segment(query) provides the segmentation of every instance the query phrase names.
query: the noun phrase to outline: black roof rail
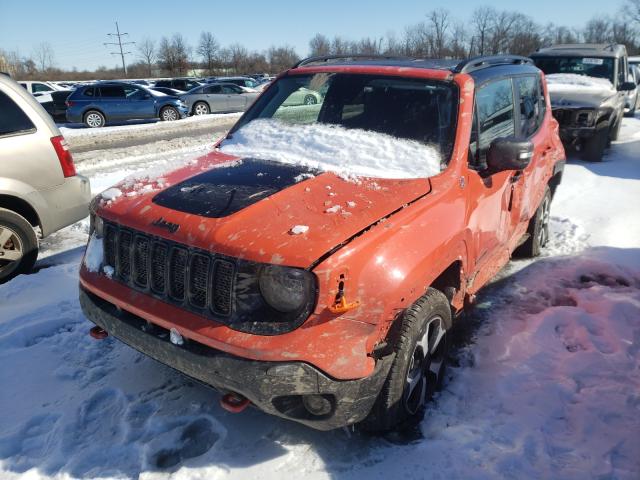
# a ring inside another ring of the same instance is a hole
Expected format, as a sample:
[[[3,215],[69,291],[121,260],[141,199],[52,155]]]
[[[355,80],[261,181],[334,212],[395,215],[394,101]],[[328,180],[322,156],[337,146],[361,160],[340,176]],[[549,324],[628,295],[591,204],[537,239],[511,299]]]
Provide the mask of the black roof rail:
[[[312,63],[325,62],[325,63],[331,60],[365,59],[376,60],[408,60],[408,57],[403,57],[388,55],[366,54],[346,54],[342,55],[331,55],[311,56],[300,61],[291,67],[293,69],[301,67]]]
[[[453,69],[453,73],[468,73],[482,69],[502,65],[523,65],[527,64],[534,65],[533,61],[529,58],[516,55],[496,55],[494,56],[481,56],[468,59],[461,62]]]

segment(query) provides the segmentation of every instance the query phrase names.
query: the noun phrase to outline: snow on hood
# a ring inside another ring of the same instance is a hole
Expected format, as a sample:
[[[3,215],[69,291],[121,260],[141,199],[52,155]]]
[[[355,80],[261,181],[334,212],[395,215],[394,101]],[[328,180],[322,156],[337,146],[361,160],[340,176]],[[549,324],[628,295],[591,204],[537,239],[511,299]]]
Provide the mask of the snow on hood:
[[[340,126],[319,124],[291,125],[272,119],[255,120],[244,126],[221,144],[220,150],[224,153],[240,157],[248,157],[274,161],[290,164],[299,164],[325,171],[331,171],[344,178],[351,179],[362,177],[397,179],[425,178],[437,175],[441,170],[441,155],[435,147],[415,141],[401,139],[377,132],[354,129],[347,129]]]
[[[556,91],[569,88],[573,90],[579,89],[584,90],[613,90],[613,84],[608,79],[576,74],[548,74],[546,78],[549,89]]]

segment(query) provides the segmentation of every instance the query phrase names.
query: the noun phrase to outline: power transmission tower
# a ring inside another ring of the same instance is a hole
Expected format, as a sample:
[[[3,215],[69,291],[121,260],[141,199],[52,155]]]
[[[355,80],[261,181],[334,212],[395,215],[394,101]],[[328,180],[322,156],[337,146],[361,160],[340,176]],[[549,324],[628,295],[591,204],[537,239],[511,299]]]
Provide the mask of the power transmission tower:
[[[130,34],[126,33],[120,33],[119,28],[117,20],[115,23],[116,27],[116,33],[110,33],[106,35],[113,37],[117,37],[117,42],[107,42],[103,45],[115,45],[119,46],[120,52],[111,52],[112,55],[120,55],[122,60],[122,65],[125,78],[127,77],[127,72],[125,60],[125,55],[132,53],[123,51],[123,46],[134,44],[136,42],[122,42],[122,37]]]

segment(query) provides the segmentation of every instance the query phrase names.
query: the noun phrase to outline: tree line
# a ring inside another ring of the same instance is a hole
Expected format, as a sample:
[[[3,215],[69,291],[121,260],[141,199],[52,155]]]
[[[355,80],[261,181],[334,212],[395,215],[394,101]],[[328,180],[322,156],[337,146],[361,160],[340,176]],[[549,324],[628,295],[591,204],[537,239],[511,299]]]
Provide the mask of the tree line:
[[[559,43],[625,43],[630,54],[640,53],[640,0],[628,0],[616,16],[597,15],[580,28],[572,28],[551,23],[541,25],[525,14],[486,6],[477,8],[464,20],[457,18],[445,9],[434,9],[427,13],[422,21],[405,27],[401,34],[391,33],[381,37],[367,37],[356,40],[335,36],[331,38],[321,33],[315,34],[309,42],[308,55],[342,55],[361,54],[401,56],[423,58],[465,58],[481,55],[509,53],[526,56],[540,48]],[[202,32],[196,44],[191,46],[180,32],[157,39],[145,38],[136,43],[135,61],[128,64],[128,77],[135,78],[171,76],[265,73],[275,74],[288,68],[300,59],[295,49],[289,45],[271,47],[265,51],[251,51],[238,42],[223,47],[212,32]],[[124,72],[118,67],[113,68],[101,67],[93,71],[64,70],[55,67],[55,53],[49,44],[43,43],[36,47],[30,56],[22,57],[16,52],[0,51],[0,71],[8,71],[20,79],[105,79],[122,78]]]

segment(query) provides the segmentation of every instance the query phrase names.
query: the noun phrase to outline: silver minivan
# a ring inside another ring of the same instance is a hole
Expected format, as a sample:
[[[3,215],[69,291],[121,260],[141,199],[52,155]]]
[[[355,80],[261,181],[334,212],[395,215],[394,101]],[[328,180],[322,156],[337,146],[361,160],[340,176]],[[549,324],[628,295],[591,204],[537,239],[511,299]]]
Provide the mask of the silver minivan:
[[[64,137],[41,105],[22,87],[6,75],[0,74],[0,283],[4,283],[18,274],[30,271],[37,259],[39,239],[88,216],[88,205],[91,197],[89,181],[84,176],[77,175],[71,153]]]

